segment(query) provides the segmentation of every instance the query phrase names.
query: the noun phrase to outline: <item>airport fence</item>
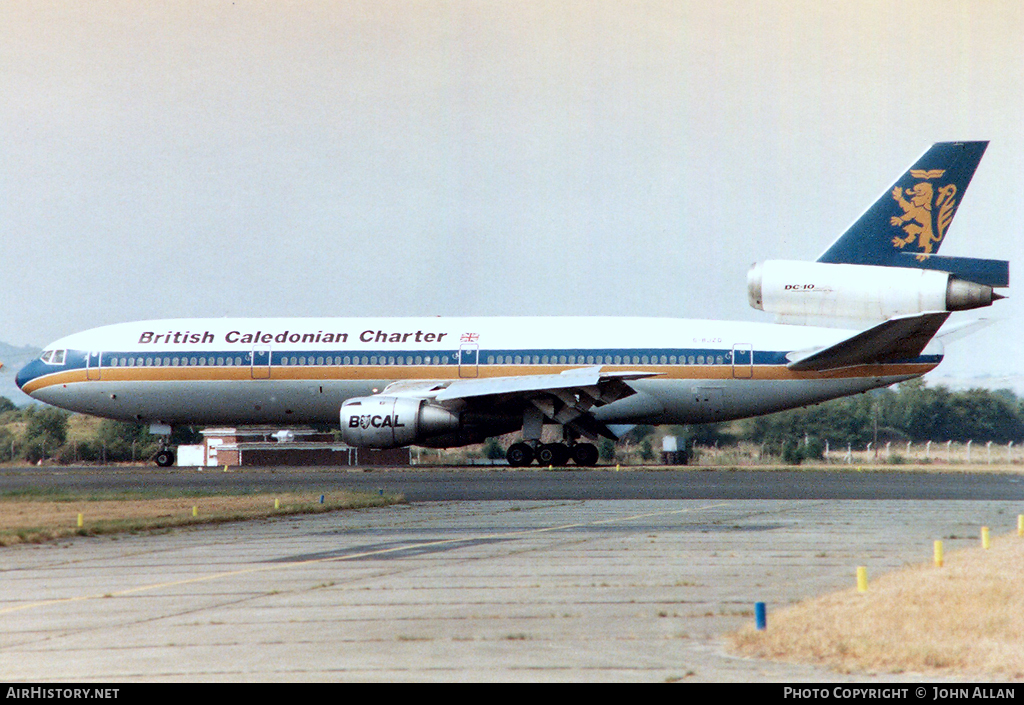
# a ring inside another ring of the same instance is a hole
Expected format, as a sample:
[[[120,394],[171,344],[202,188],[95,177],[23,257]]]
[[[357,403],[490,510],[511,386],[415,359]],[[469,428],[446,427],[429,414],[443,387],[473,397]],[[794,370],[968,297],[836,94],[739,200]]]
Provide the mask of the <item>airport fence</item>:
[[[862,466],[867,465],[940,465],[1011,466],[1024,464],[1024,446],[1013,443],[997,444],[991,441],[979,443],[968,442],[889,442],[869,443],[864,446],[855,446],[851,444],[832,444],[825,440],[820,457],[798,459],[799,464],[838,465]],[[692,463],[701,466],[784,465],[796,464],[777,445],[741,443],[720,447],[695,445]]]

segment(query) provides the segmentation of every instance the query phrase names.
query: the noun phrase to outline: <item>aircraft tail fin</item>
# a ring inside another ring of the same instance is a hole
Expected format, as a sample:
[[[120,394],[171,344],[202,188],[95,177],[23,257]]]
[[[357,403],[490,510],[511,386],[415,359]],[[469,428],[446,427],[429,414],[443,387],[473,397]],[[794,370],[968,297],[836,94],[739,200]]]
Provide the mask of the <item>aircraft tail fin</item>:
[[[935,143],[904,172],[886,192],[817,259],[820,263],[873,265],[946,271],[966,280],[995,287],[1009,286],[1009,267],[1007,261],[956,257],[941,257],[936,254],[984,153],[988,145],[988,141]]]

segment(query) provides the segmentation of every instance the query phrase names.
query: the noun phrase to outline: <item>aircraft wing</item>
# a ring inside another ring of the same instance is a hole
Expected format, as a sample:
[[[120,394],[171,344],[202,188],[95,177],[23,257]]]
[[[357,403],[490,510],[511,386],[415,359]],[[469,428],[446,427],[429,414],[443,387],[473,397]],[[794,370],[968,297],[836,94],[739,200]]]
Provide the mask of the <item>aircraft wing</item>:
[[[920,354],[949,316],[951,312],[930,312],[893,318],[828,347],[791,353],[787,368],[796,371],[825,371],[861,365],[876,364],[913,359]]]
[[[478,408],[484,407],[540,414],[557,423],[570,426],[589,438],[600,436],[612,438],[617,437],[606,425],[596,420],[590,412],[592,408],[605,405],[637,393],[625,382],[656,376],[661,373],[638,371],[602,371],[599,366],[568,370],[560,374],[461,379],[446,384],[407,382],[392,384],[382,393],[391,396],[410,396],[430,399],[441,404],[462,403]]]
[[[495,395],[552,393],[569,390],[591,390],[600,393],[609,391],[613,388],[624,392],[619,398],[633,393],[632,389],[622,383],[626,380],[633,380],[659,375],[651,372],[601,372],[601,367],[591,367],[569,370],[560,374],[486,378],[464,379],[454,381],[434,398],[440,402],[456,399]]]

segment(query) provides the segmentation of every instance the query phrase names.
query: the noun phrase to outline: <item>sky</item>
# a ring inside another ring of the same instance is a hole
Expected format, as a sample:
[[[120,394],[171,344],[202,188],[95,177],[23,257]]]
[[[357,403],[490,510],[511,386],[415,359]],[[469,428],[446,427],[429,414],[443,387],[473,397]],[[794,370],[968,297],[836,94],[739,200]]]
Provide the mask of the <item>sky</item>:
[[[1015,0],[835,1],[418,0],[94,2],[3,0],[0,11],[0,341],[40,346],[75,331],[128,320],[196,316],[617,315],[772,321],[746,304],[746,271],[754,260],[815,258],[933,142],[951,140],[992,141],[945,240],[942,254],[1009,259],[1014,273],[1024,249],[1024,4]],[[1001,321],[948,348],[945,374],[1024,375],[1024,363],[1007,343],[1021,343],[1024,304],[1012,296],[984,313]]]

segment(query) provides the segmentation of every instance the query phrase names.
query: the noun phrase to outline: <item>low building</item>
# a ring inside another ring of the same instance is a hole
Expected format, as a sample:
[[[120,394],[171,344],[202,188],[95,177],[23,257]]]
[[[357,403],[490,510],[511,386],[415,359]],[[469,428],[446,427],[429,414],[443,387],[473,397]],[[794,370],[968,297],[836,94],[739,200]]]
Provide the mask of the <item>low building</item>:
[[[248,427],[244,428],[207,428],[202,431],[203,444],[195,446],[179,446],[178,451],[178,466],[185,466],[358,466],[409,466],[411,457],[409,448],[379,450],[351,447],[335,440],[332,434],[305,428],[285,429],[266,427]]]

